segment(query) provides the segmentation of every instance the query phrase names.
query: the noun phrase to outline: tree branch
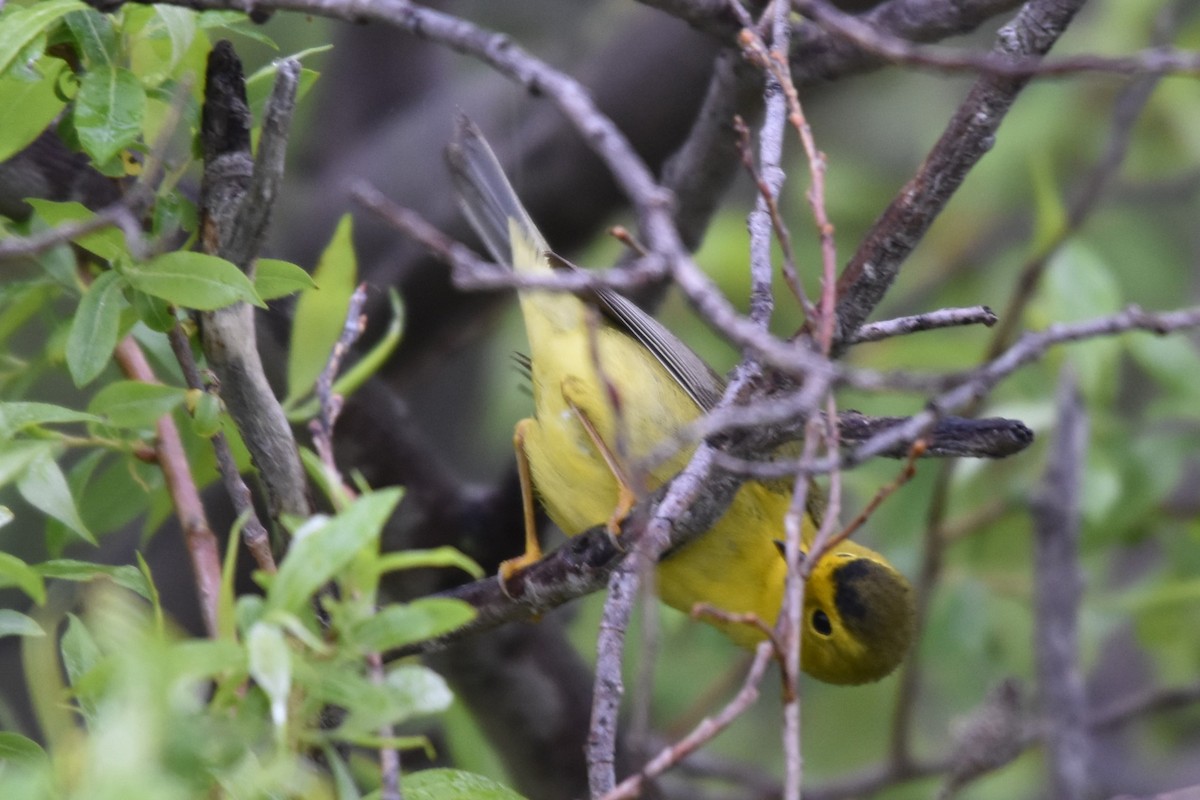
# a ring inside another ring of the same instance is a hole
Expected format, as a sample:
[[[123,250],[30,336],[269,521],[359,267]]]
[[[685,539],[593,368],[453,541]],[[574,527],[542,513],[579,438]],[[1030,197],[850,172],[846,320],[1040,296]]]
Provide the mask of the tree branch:
[[[240,61],[228,42],[218,42],[210,55],[201,128],[205,167],[201,188],[201,242],[206,252],[227,257],[248,272],[260,245],[282,174],[282,158],[300,67],[293,59],[281,63],[261,136],[258,161],[252,162],[250,152],[250,121]],[[311,512],[306,479],[290,426],[266,378],[258,348],[252,307],[243,302],[201,316],[201,338],[207,360],[220,382],[220,392],[266,485],[271,516],[277,519],[282,513],[305,517]]]

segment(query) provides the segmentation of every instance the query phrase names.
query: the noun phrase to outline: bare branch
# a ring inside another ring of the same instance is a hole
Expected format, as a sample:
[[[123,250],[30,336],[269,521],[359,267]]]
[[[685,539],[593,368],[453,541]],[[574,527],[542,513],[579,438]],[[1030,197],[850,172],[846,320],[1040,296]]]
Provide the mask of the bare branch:
[[[228,439],[222,431],[217,431],[210,438],[216,456],[217,466],[227,493],[233,506],[239,517],[244,517],[242,536],[244,543],[259,567],[269,573],[275,572],[276,566],[268,532],[256,513],[251,493],[241,475],[229,445]],[[181,326],[177,324],[167,333],[169,342],[189,389],[208,392],[210,388],[203,379],[193,356],[190,343]]]
[[[343,399],[333,393],[332,388],[342,362],[353,344],[361,335],[366,325],[366,316],[361,312],[366,299],[366,286],[360,284],[351,295],[342,332],[330,353],[325,366],[318,377],[315,390],[318,401],[318,414],[309,424],[315,448],[329,475],[346,490],[335,461],[333,443],[334,427],[342,409]]]
[[[247,206],[274,198],[281,175],[283,142],[274,140],[285,136],[296,85],[296,70],[282,64],[273,97],[285,107],[267,113],[275,122],[269,132],[264,126],[258,162],[250,161],[250,122],[240,61],[228,42],[219,42],[210,53],[201,131],[206,167],[201,188],[201,240],[206,252],[227,256],[246,269],[258,251],[270,208],[249,210]],[[220,391],[264,481],[273,518],[285,513],[303,517],[311,512],[305,475],[289,424],[267,380],[258,349],[252,306],[241,303],[201,315],[202,342],[207,360],[220,381]]]
[[[838,285],[837,338],[841,349],[880,302],[904,262],[971,169],[991,147],[998,127],[1029,78],[988,75],[980,76],[918,172],[899,193],[877,221],[841,275]],[[998,35],[995,51],[1005,56],[1042,56],[1052,47],[1084,1],[1031,0]]]
[[[1046,77],[1091,72],[1121,74],[1188,74],[1200,71],[1200,54],[1158,47],[1125,56],[1107,57],[1090,55],[1070,57],[1049,61],[1021,54],[1009,55],[995,52],[982,54],[921,45],[879,29],[860,18],[840,11],[826,0],[792,0],[792,4],[802,14],[833,34],[841,37],[890,62],[949,72],[969,72],[1011,77]]]
[[[761,681],[775,651],[771,642],[767,641],[759,644],[752,664],[741,690],[716,716],[703,719],[684,739],[665,748],[637,774],[630,777],[603,796],[603,800],[623,800],[640,796],[643,784],[677,764],[714,738],[750,707],[757,700]]]
[[[1048,753],[1047,765],[1055,797],[1074,800],[1088,796],[1090,746],[1085,729],[1086,704],[1083,679],[1078,660],[1078,616],[1083,587],[1079,553],[1081,487],[1088,436],[1088,421],[1071,369],[1063,370],[1058,391],[1058,432],[1042,484],[1031,505],[1034,524],[1035,646],[1040,704]]]
[[[999,320],[994,312],[986,306],[974,306],[965,308],[943,308],[930,312],[873,323],[867,323],[858,328],[847,343],[851,345],[878,341],[897,336],[949,327],[981,324],[990,328]]]
[[[221,580],[221,558],[218,542],[210,526],[177,427],[168,413],[156,421],[155,458],[163,474],[167,490],[180,523],[193,570],[199,606],[208,636],[215,637],[218,631],[217,620],[218,599]],[[133,336],[126,336],[116,347],[114,356],[125,374],[131,379],[149,383],[159,382]]]

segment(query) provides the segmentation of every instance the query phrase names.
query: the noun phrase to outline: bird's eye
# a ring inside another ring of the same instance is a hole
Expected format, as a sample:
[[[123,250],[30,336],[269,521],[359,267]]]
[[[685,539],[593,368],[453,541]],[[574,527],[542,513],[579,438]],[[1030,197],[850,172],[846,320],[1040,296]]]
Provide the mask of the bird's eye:
[[[814,631],[822,636],[829,636],[832,632],[832,625],[830,620],[827,615],[823,610],[817,609],[812,613],[811,620],[811,624]]]

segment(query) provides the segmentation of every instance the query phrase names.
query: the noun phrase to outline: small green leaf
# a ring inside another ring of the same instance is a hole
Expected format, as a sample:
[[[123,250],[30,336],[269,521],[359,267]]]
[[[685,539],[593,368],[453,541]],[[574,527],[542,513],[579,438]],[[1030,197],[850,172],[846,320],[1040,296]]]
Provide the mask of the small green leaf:
[[[110,579],[116,584],[132,591],[152,602],[156,593],[144,574],[138,568],[131,565],[107,565],[71,559],[55,559],[35,565],[36,572],[43,577],[81,582],[86,582],[102,578]]]
[[[29,428],[50,424],[80,422],[97,422],[102,421],[94,415],[47,403],[19,401],[4,402],[0,400],[0,441],[11,439],[16,434]]]
[[[496,781],[477,774],[452,769],[439,768],[424,770],[405,775],[402,781],[402,787],[406,800],[524,800],[523,796]]]
[[[66,345],[66,364],[77,387],[83,387],[96,378],[108,364],[118,339],[121,312],[126,305],[122,291],[124,282],[119,274],[113,271],[107,271],[100,274],[84,294],[70,328]]]
[[[425,666],[418,664],[402,664],[388,671],[385,680],[387,687],[392,690],[392,696],[398,698],[408,706],[410,716],[419,716],[445,711],[453,701],[453,694],[442,677]]]
[[[47,452],[43,452],[31,462],[17,482],[18,490],[28,503],[49,516],[60,521],[81,538],[91,544],[96,544],[96,540],[82,520],[64,474],[54,458]]]
[[[0,587],[15,586],[20,589],[38,605],[44,604],[46,599],[44,581],[41,575],[32,567],[17,557],[5,552],[0,552]]]
[[[9,609],[0,609],[0,637],[9,636],[45,636],[45,632],[39,624],[32,618],[22,613]]]
[[[88,412],[103,417],[108,424],[122,428],[143,429],[153,427],[161,416],[171,413],[186,397],[186,389],[137,381],[117,381],[106,386],[98,392],[89,404]]]
[[[340,571],[364,548],[377,541],[383,526],[401,497],[399,489],[389,489],[362,496],[341,513],[322,522],[314,520],[298,532],[270,587],[267,603],[269,609],[278,609],[298,613],[314,593]]]
[[[316,287],[312,277],[300,267],[287,261],[263,258],[256,261],[254,287],[259,296],[265,301],[284,297],[293,293]]]
[[[162,333],[168,332],[173,328],[177,321],[168,303],[160,298],[152,296],[142,291],[132,290],[130,299],[135,312],[140,320],[152,330]]]
[[[136,141],[141,129],[142,116],[146,101],[145,91],[137,77],[129,69],[113,66],[94,67],[84,74],[74,101],[73,121],[81,146],[97,163],[107,162]]]
[[[142,584],[147,591],[153,612],[157,631],[161,633],[163,629],[164,615],[157,587],[154,582],[150,568],[140,550],[135,553],[137,560],[137,570],[141,577]]]
[[[377,563],[377,569],[381,574],[392,571],[417,568],[459,568],[475,579],[479,579],[485,576],[484,570],[473,560],[453,547],[444,546],[438,548],[392,552],[381,556]]]
[[[16,59],[34,39],[43,34],[63,16],[75,10],[86,8],[85,4],[79,0],[43,0],[23,8],[17,8],[0,19],[0,73],[6,72]]]
[[[173,644],[171,650],[171,661],[174,666],[171,673],[177,680],[183,678],[208,678],[230,670],[242,670],[246,668],[246,653],[241,644],[233,640],[190,639]]]
[[[339,222],[332,239],[322,254],[313,276],[317,287],[302,292],[298,300],[292,329],[288,366],[288,404],[293,404],[311,390],[326,363],[334,345],[341,334],[349,302],[357,281],[357,265],[352,242],[352,217],[346,213]]]
[[[68,623],[60,644],[60,649],[69,684],[75,687],[83,677],[99,663],[102,656],[99,648],[91,634],[81,620],[73,614],[67,614]],[[91,698],[86,694],[76,694],[81,706],[88,719],[94,717],[95,708]]]
[[[96,215],[80,203],[74,201],[62,202],[31,198],[26,200],[49,226],[56,227],[68,222],[84,221],[92,218]],[[112,262],[127,252],[124,238],[120,231],[113,227],[107,227],[72,240],[86,250],[107,261]]]
[[[247,648],[250,674],[270,699],[272,721],[277,728],[283,728],[287,723],[288,697],[290,692],[292,675],[291,654],[281,630],[276,626],[260,622],[252,626],[247,637]]]
[[[221,402],[214,394],[207,392],[201,392],[197,400],[192,413],[193,423],[193,430],[199,437],[210,438],[216,435],[222,429],[221,410]]]
[[[475,617],[475,611],[470,605],[462,601],[448,598],[425,598],[416,600],[411,603],[387,606],[355,627],[351,634],[354,644],[363,653],[382,653],[414,642],[423,641],[451,631],[464,625]]]
[[[86,9],[68,14],[64,20],[90,68],[101,66],[111,66],[115,65],[119,49],[118,37],[110,18],[93,9]]]
[[[40,79],[29,81],[6,75],[0,79],[0,162],[5,161],[32,143],[60,112],[66,103],[56,90],[57,81],[65,66],[61,61],[46,59],[47,65],[43,69],[44,74]]]
[[[246,275],[229,261],[215,256],[195,252],[177,251],[162,255],[144,263],[126,267],[123,271],[130,284],[136,289],[182,307],[210,311],[241,301],[264,306]]]

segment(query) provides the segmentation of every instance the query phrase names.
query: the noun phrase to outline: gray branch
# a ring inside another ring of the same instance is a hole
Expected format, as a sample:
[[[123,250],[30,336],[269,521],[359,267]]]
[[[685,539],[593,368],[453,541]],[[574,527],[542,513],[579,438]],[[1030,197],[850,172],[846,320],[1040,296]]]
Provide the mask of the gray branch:
[[[1065,800],[1079,800],[1086,797],[1089,778],[1089,743],[1086,728],[1086,702],[1083,679],[1078,661],[1078,617],[1083,585],[1078,553],[1081,488],[1089,426],[1073,374],[1068,368],[1061,377],[1058,395],[1058,432],[1039,494],[1033,499],[1035,587],[1035,650],[1041,707],[1048,756],[1047,760],[1053,796]]]

